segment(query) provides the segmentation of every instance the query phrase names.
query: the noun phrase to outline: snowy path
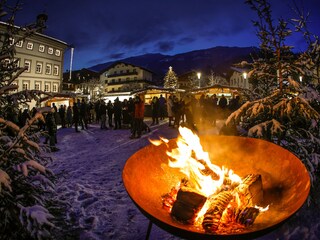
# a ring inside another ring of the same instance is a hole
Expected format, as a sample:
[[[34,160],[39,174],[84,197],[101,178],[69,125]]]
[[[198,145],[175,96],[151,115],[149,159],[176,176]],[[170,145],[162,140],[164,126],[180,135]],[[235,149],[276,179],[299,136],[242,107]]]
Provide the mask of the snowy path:
[[[162,125],[152,127],[152,132],[144,135],[139,139],[129,139],[130,133],[128,129],[116,130],[101,130],[98,125],[90,125],[89,129],[77,133],[72,129],[60,129],[58,133],[58,146],[61,150],[53,154],[54,160],[50,167],[53,171],[61,177],[57,185],[57,190],[60,198],[71,204],[67,214],[76,221],[83,230],[79,239],[145,239],[148,224],[148,220],[143,216],[133,203],[127,194],[122,182],[122,170],[127,159],[135,152],[141,148],[149,144],[148,138],[156,138],[160,135],[169,138],[177,137],[177,130],[167,127],[167,122],[162,122]],[[150,239],[177,239],[154,225]]]

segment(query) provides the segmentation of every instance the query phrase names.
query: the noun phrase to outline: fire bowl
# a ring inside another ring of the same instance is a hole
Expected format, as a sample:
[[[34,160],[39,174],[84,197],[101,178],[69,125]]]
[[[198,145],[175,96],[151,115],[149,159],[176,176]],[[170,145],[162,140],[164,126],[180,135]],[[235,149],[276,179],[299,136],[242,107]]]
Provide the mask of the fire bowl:
[[[166,210],[162,208],[162,201],[161,196],[169,192],[184,176],[178,169],[168,167],[168,158],[166,151],[176,147],[176,139],[171,139],[167,146],[164,144],[157,146],[151,144],[134,153],[127,161],[124,167],[122,175],[125,188],[128,194],[138,208],[150,221],[171,234],[188,239],[220,239],[241,238],[246,239],[259,237],[273,230],[295,213],[304,203],[308,196],[310,188],[310,179],[306,168],[296,156],[285,149],[275,144],[262,140],[249,138],[230,136],[203,135],[199,137],[204,150],[208,152],[211,160],[215,165],[224,166],[232,170],[241,177],[251,174],[260,174],[262,177],[264,199],[261,205],[264,206],[269,205],[269,210],[259,214],[253,225],[247,228],[240,233],[219,235],[206,233],[201,227],[197,227],[193,225],[185,225],[174,220]]]

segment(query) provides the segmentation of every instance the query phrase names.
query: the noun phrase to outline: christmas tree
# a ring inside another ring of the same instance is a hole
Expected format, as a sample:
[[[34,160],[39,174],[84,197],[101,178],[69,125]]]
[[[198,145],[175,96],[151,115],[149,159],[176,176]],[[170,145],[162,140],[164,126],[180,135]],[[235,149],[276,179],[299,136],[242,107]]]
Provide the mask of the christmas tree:
[[[167,88],[177,88],[177,84],[178,80],[176,73],[173,71],[171,66],[170,65],[169,70],[166,74],[164,78],[164,87]]]

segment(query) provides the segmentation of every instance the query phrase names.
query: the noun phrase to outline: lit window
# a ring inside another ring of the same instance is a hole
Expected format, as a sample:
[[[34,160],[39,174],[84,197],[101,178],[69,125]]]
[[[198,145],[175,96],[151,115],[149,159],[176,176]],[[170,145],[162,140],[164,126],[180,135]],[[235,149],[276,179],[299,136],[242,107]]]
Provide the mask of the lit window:
[[[61,55],[61,51],[57,49],[55,51],[55,55],[58,56],[60,56]]]
[[[52,89],[53,87],[52,91],[54,92],[58,92],[58,85],[57,84],[53,84]]]
[[[35,90],[40,90],[40,83],[35,83],[35,88],[34,86]]]
[[[53,54],[53,49],[54,48],[50,47],[48,49],[48,54]]]
[[[50,87],[49,84],[45,84],[44,92],[45,90],[45,92],[49,92],[50,91]]]
[[[44,52],[45,50],[45,46],[43,45],[39,45],[39,52]]]
[[[23,45],[23,40],[21,40],[16,43],[16,47],[22,47]]]
[[[60,75],[59,74],[59,67],[60,66],[56,65],[54,66],[54,70],[53,74],[56,76]]]
[[[31,61],[29,60],[25,60],[24,65],[26,68],[26,72],[30,72],[31,66]]]
[[[42,68],[43,64],[39,62],[37,62],[36,67],[36,73],[42,73]]]
[[[32,42],[28,42],[27,44],[27,48],[28,50],[32,50],[33,48],[33,43]]]
[[[50,75],[52,71],[52,65],[50,64],[46,64],[46,69],[45,73],[48,75]]]

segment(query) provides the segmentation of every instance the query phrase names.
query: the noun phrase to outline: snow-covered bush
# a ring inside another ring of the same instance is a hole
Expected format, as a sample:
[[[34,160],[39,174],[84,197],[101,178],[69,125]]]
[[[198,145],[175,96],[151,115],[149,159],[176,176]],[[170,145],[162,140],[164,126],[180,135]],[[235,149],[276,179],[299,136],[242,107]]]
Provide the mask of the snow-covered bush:
[[[297,155],[304,163],[308,169],[312,182],[315,182],[317,169],[319,165],[320,157],[319,151],[320,145],[320,138],[319,134],[320,126],[320,114],[311,106],[307,100],[296,93],[275,91],[272,95],[258,100],[246,102],[236,111],[231,114],[226,121],[226,125],[237,125],[241,128],[240,132],[244,135],[264,139],[273,142],[286,148]]]
[[[49,160],[39,143],[39,132],[33,130],[32,126],[38,121],[44,121],[41,110],[32,118],[26,121],[25,125],[19,126],[17,119],[18,108],[24,103],[39,97],[42,92],[34,91],[12,92],[18,88],[14,83],[15,79],[26,69],[17,65],[17,60],[15,60],[15,45],[9,43],[13,39],[19,41],[33,34],[38,29],[44,27],[34,24],[23,30],[23,35],[16,35],[19,30],[21,34],[21,29],[14,26],[14,17],[21,5],[10,7],[6,5],[6,1],[0,0],[0,20],[7,23],[5,31],[0,30],[0,220],[0,239],[28,239],[32,238],[43,239],[48,237],[53,226],[51,221],[53,217],[46,207],[50,202],[47,194],[53,192],[53,175],[45,166],[48,160]]]

